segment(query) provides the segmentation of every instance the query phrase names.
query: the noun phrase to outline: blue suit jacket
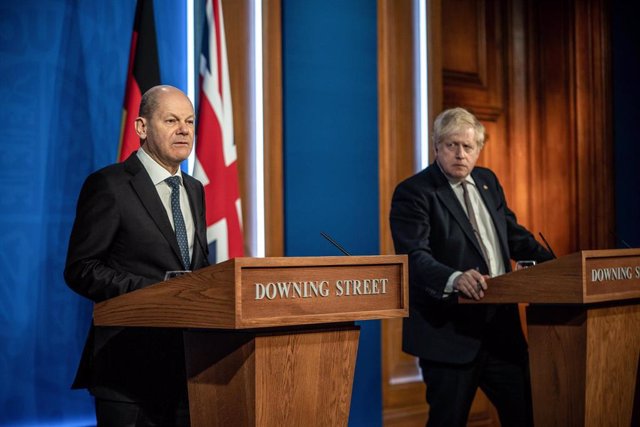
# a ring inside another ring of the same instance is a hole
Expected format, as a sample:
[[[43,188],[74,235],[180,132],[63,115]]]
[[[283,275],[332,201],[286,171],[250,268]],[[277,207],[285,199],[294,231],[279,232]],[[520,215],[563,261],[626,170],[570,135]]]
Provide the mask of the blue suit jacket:
[[[96,303],[162,281],[166,271],[183,269],[177,240],[166,211],[148,174],[134,152],[125,162],[109,166],[92,174],[86,179],[79,197],[75,221],[70,239],[64,275],[68,285],[75,291]],[[101,397],[142,401],[163,396],[170,399],[175,394],[184,392],[185,381],[183,347],[181,331],[144,328],[129,328],[93,327],[92,324],[73,388],[88,388]],[[183,180],[195,226],[194,245],[191,270],[208,266],[204,198],[204,191],[200,182],[183,173]]]
[[[410,314],[403,323],[403,350],[418,357],[438,362],[463,364],[470,362],[475,358],[482,343],[507,356],[521,357],[526,354],[526,344],[520,326],[516,305],[457,305],[457,294],[444,298],[444,289],[449,276],[454,272],[477,268],[484,274],[488,274],[488,269],[468,218],[441,169],[435,163],[399,184],[394,192],[390,216],[390,222],[396,253],[409,255]],[[552,258],[525,228],[519,225],[513,212],[508,208],[503,191],[494,173],[488,169],[477,167],[471,173],[496,229],[506,271],[510,271],[510,260],[532,259],[541,262]]]

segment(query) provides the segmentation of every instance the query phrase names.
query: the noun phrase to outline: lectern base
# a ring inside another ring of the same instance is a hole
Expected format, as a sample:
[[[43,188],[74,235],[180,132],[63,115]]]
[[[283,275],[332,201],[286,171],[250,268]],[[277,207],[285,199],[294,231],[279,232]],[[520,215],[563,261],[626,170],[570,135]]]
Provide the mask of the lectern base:
[[[624,302],[589,305],[564,306],[552,305],[532,305],[528,307],[527,315],[534,413],[535,426],[623,426],[638,425],[639,390],[636,382],[640,357],[640,306],[633,302]]]
[[[275,426],[347,426],[348,420],[352,387],[359,336],[359,327],[349,324],[327,328],[326,324],[321,328],[308,327],[291,330],[263,330],[259,332],[225,331],[185,331],[184,336],[190,410],[192,426]]]

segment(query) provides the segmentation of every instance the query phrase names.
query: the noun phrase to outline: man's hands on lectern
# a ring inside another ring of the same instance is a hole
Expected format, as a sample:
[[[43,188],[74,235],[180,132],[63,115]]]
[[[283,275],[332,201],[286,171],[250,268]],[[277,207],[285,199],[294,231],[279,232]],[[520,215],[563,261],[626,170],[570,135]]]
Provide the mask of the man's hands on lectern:
[[[453,288],[467,297],[472,299],[479,300],[484,297],[484,293],[488,288],[486,281],[490,276],[482,275],[477,269],[471,269],[464,272],[455,279],[453,284]]]

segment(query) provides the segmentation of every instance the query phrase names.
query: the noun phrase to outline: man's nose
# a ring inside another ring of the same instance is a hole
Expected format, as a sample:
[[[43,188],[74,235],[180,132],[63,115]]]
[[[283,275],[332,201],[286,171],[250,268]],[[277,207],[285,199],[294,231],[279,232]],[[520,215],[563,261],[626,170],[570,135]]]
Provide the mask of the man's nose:
[[[465,154],[464,149],[462,145],[458,144],[459,145],[455,145],[455,154],[457,158],[463,158]]]
[[[189,132],[189,127],[186,123],[180,122],[178,129],[178,133],[183,134],[188,134]]]

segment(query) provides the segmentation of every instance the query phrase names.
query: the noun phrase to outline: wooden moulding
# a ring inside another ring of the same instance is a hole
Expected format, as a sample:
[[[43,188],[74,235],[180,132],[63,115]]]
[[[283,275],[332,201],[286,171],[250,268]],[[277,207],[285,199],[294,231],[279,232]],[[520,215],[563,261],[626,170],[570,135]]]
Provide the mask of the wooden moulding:
[[[94,323],[99,326],[135,326],[234,329],[240,329],[341,322],[408,316],[408,273],[406,256],[384,256],[239,258],[215,265],[96,304],[94,311]]]

